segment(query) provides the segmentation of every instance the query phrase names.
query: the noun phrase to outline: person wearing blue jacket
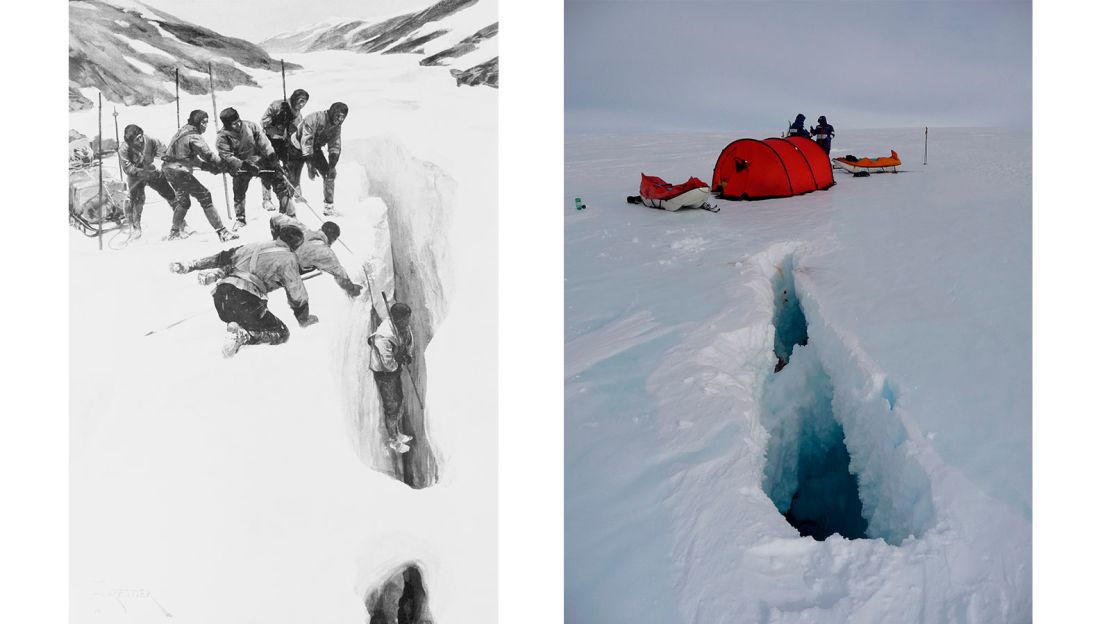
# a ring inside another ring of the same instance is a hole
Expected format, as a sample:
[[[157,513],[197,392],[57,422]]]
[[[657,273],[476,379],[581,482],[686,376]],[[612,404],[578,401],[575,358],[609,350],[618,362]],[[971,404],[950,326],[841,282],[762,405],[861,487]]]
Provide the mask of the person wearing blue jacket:
[[[812,128],[813,138],[824,151],[829,155],[831,147],[831,141],[834,135],[834,128],[827,121],[825,116],[819,116],[817,128]]]
[[[798,114],[794,122],[789,126],[788,136],[799,136],[809,138],[810,134],[805,125],[805,116],[802,114]]]

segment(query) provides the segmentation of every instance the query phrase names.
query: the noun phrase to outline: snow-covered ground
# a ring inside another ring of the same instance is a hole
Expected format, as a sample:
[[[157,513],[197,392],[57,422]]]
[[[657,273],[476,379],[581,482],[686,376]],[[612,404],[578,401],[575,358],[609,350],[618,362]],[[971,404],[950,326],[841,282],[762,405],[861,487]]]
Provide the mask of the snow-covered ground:
[[[748,202],[718,201],[720,214],[691,209],[672,214],[624,202],[637,192],[641,172],[680,182],[693,174],[707,181],[721,149],[735,138],[777,136],[773,130],[712,135],[588,136],[567,138],[565,202],[565,608],[568,622],[1022,622],[1031,620],[1031,134],[1027,131],[957,128],[929,130],[928,165],[923,165],[923,130],[840,130],[832,155],[880,156],[898,150],[904,171],[862,178],[838,173],[832,189],[793,198]],[[867,531],[865,539],[802,537],[783,517],[796,489],[810,492],[808,504],[829,507],[854,501]],[[775,354],[794,348],[783,371],[775,373]],[[581,197],[589,208],[575,212],[574,197]]]
[[[421,370],[428,438],[438,460],[438,483],[416,491],[380,469],[366,439],[374,431],[360,428],[357,410],[375,408],[367,370],[350,370],[366,337],[367,297],[351,303],[327,275],[306,282],[319,325],[299,329],[280,291],[271,295],[270,308],[292,328],[286,345],[246,347],[230,361],[219,355],[224,325],[215,315],[208,289],[166,270],[170,261],[200,257],[230,246],[270,238],[257,180],[247,195],[248,225],[234,243],[220,244],[194,199],[187,222],[199,232],[183,242],[162,242],[171,218],[166,203],[148,188],[142,240],[128,242],[125,235],[105,236],[105,250],[73,231],[70,241],[71,503],[71,613],[75,622],[241,622],[366,622],[364,598],[408,562],[420,565],[434,621],[486,622],[496,608],[496,227],[496,90],[461,89],[412,58],[323,51],[286,57],[306,69],[288,74],[288,89],[305,88],[312,94],[306,113],[342,100],[350,106],[336,191],[342,237],[353,253],[336,244],[337,254],[357,281],[367,260],[380,289],[393,293],[395,271],[429,289],[414,316],[423,316],[434,337],[426,346]],[[253,72],[261,86],[217,93],[219,107],[233,106],[256,122],[269,102],[282,96],[280,74]],[[127,123],[139,123],[148,135],[166,141],[177,128],[174,104],[118,108],[120,134]],[[97,133],[96,110],[70,114],[71,127],[91,137]],[[227,224],[221,179],[199,173]],[[322,184],[303,178],[306,199],[318,212],[322,204]],[[182,99],[182,120],[193,108],[213,112],[208,95]],[[105,104],[104,136],[113,136],[112,105]],[[297,216],[314,228],[321,220],[301,205]],[[403,233],[406,246],[387,245],[387,233]],[[219,121],[212,119],[204,139],[213,146]]]

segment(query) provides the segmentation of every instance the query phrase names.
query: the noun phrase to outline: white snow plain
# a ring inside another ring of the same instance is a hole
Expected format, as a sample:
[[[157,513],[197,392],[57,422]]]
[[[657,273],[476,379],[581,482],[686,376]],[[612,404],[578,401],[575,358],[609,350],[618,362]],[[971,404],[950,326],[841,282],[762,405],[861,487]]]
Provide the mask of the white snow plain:
[[[924,129],[841,130],[831,155],[878,156],[897,150],[904,161],[901,173],[858,178],[838,172],[832,189],[791,198],[746,202],[719,200],[720,214],[695,209],[671,213],[625,202],[637,192],[641,172],[679,182],[694,174],[708,181],[719,152],[734,138],[778,136],[774,130],[709,135],[573,136],[567,138],[565,204],[565,604],[567,621],[617,623],[1022,622],[1031,620],[1031,132],[1016,129],[930,128],[927,165],[923,165]],[[832,443],[842,434],[867,528],[865,539],[801,537],[783,516],[799,483],[800,457]],[[775,373],[777,340],[801,327],[807,337],[780,373]],[[778,306],[785,293],[795,306]],[[576,212],[576,196],[589,206]]]
[[[414,58],[325,52],[287,56],[306,69],[288,73],[288,91],[303,87],[312,94],[306,113],[341,100],[350,106],[335,194],[343,241],[355,252],[336,251],[355,280],[362,280],[361,263],[368,262],[378,290],[393,292],[393,269],[403,267],[412,280],[437,284],[415,315],[426,315],[436,334],[423,352],[428,436],[439,461],[439,483],[416,491],[381,470],[372,452],[374,428],[359,428],[358,409],[376,411],[368,370],[350,359],[366,341],[367,296],[351,302],[327,275],[305,282],[319,325],[298,328],[281,292],[271,294],[270,309],[290,325],[291,337],[285,346],[247,346],[230,361],[219,355],[224,325],[215,314],[208,288],[169,272],[167,263],[270,237],[257,180],[247,194],[248,223],[239,240],[221,245],[194,199],[187,222],[199,232],[183,242],[162,242],[171,218],[165,201],[148,188],[142,240],[127,242],[125,235],[105,235],[105,251],[97,251],[97,241],[72,232],[70,249],[71,497],[71,613],[74,621],[91,622],[283,622],[366,622],[365,597],[407,562],[420,565],[434,621],[487,622],[497,608],[496,459],[496,227],[496,90],[457,88],[437,68],[418,67]],[[235,106],[244,118],[257,121],[267,105],[282,95],[280,74],[250,70],[262,88],[241,87],[217,94],[219,108]],[[151,136],[167,141],[178,126],[173,103],[146,107],[118,106],[120,134],[127,123],[138,123]],[[97,133],[96,109],[70,114],[70,126],[91,137]],[[221,179],[199,172],[227,224]],[[205,95],[182,98],[182,120],[195,108],[212,113],[212,99]],[[321,183],[301,180],[310,206],[322,209]],[[407,228],[408,250],[388,242],[390,224]],[[112,104],[104,104],[104,135],[113,136]],[[321,221],[301,204],[297,216],[313,228]],[[204,138],[212,147],[219,122],[212,119]],[[115,158],[105,160],[104,168],[118,172]]]

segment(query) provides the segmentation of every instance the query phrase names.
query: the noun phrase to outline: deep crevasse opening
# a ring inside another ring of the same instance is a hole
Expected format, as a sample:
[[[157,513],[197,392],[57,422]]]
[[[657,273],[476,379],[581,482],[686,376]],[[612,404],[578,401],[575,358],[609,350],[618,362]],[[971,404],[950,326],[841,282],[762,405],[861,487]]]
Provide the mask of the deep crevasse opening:
[[[921,535],[934,523],[930,483],[922,468],[908,453],[907,433],[894,409],[895,397],[890,381],[861,364],[862,355],[846,344],[818,315],[819,307],[806,287],[811,283],[799,278],[794,250],[788,250],[771,259],[766,285],[773,297],[774,351],[778,362],[774,373],[768,375],[760,399],[760,419],[769,434],[763,476],[763,490],[791,525],[802,535],[822,540],[835,532],[847,538],[877,538],[896,545],[913,535]]]
[[[363,462],[418,489],[434,485],[440,478],[441,458],[429,430],[429,414],[423,403],[429,381],[428,368],[424,355],[449,307],[450,285],[447,232],[454,207],[455,181],[436,165],[413,157],[403,147],[384,139],[358,141],[346,148],[357,165],[359,198],[378,198],[386,209],[371,226],[374,230],[371,256],[360,258],[373,287],[362,299],[339,346],[343,354],[344,387],[350,398],[351,422],[358,452]],[[405,396],[402,408],[401,430],[414,438],[407,453],[397,454],[388,449],[378,389],[368,369],[367,338],[386,313],[381,291],[392,301],[406,302],[412,309],[411,326],[415,345],[413,362],[401,379]]]

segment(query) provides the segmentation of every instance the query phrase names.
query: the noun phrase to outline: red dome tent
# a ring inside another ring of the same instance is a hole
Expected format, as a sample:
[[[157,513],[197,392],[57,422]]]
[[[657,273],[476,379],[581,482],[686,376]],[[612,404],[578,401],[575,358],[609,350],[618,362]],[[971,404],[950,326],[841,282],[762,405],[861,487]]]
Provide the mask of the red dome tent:
[[[753,139],[740,139],[729,144],[720,155],[714,169],[711,190],[719,191],[722,197],[728,199],[755,199],[775,197],[787,197],[816,190],[825,190],[834,184],[830,161],[822,149],[809,138],[791,137],[786,139],[772,138],[761,141]]]

